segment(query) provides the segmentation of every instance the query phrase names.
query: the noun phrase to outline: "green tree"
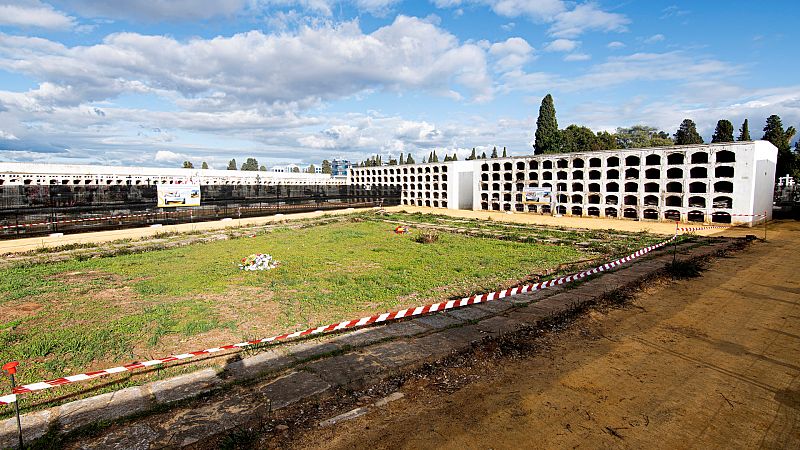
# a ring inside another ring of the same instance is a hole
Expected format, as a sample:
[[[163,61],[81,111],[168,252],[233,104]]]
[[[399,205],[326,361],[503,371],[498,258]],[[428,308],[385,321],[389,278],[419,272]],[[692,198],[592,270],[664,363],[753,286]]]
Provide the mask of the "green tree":
[[[730,142],[734,141],[733,131],[734,132],[732,123],[727,120],[723,119],[719,120],[716,126],[715,131],[712,137],[712,143]]]
[[[507,151],[505,146],[504,145],[503,150],[502,157],[505,158],[507,157]]]
[[[298,167],[293,167],[291,171],[293,173],[300,173],[300,168]]]
[[[494,147],[493,148],[493,152],[492,150],[491,157],[492,159],[497,158],[498,158],[498,155],[496,146]]]
[[[466,159],[469,160],[473,160],[477,159],[476,152],[476,148],[474,147],[473,146],[471,155]]]
[[[209,169],[209,167],[207,163],[208,162],[203,161],[201,167],[201,169]]]
[[[188,161],[184,161],[182,165],[182,168],[189,169],[193,169],[194,167],[192,162]]]
[[[609,150],[618,148],[617,145],[617,138],[615,134],[610,133],[606,131],[602,131],[597,133],[597,142],[600,150]]]
[[[423,157],[423,159],[422,164],[426,164],[427,162],[427,161],[426,157]]]
[[[450,162],[451,160],[450,156],[446,154],[445,155],[443,162]]]
[[[415,164],[415,161],[412,155],[409,153],[407,158],[406,160],[406,164]]]
[[[307,173],[311,174],[315,173],[316,168],[315,168],[314,164],[312,164],[308,167],[307,172]]]
[[[617,129],[615,135],[617,148],[640,148],[656,146],[671,145],[673,144],[667,133],[660,131],[656,128],[644,125],[635,125],[629,128],[625,128],[621,127]]]
[[[458,160],[457,153],[458,152],[454,152],[454,154],[451,158],[451,161],[456,161]]]
[[[259,167],[259,165],[256,159],[254,158],[247,158],[246,162],[242,164],[241,169],[243,171],[257,171]]]
[[[399,159],[399,165],[401,165],[405,164],[404,157],[403,153],[401,153]]]
[[[229,161],[227,168],[227,170],[237,170],[237,165],[235,159],[233,159]]]
[[[487,157],[485,152],[486,151],[482,152],[481,159],[486,159]]]
[[[674,135],[674,140],[676,145],[686,145],[703,144],[704,142],[702,138],[697,131],[695,123],[690,119],[684,119]]]
[[[542,99],[537,120],[537,128],[535,133],[534,154],[555,153],[559,152],[559,132],[552,95],[548,94]]]
[[[740,141],[750,141],[751,139],[749,131],[748,119],[745,119],[739,131],[741,131],[737,140]]]
[[[433,150],[432,155],[432,160],[431,158],[430,162],[438,163],[439,161],[439,159],[437,155],[435,150]]]
[[[322,161],[322,173],[325,174],[330,174],[332,173],[332,169],[330,161],[329,162],[327,159]]]
[[[595,151],[600,149],[600,144],[597,137],[592,130],[587,127],[573,124],[560,132],[561,151],[566,152]]]
[[[267,171],[267,169],[265,165],[261,165],[259,168],[259,171]]]
[[[762,139],[770,142],[777,147],[778,151],[776,169],[776,178],[788,174],[793,176],[797,174],[798,167],[797,154],[791,151],[790,143],[796,132],[795,128],[791,126],[784,131],[781,119],[778,115],[772,115],[767,118]]]

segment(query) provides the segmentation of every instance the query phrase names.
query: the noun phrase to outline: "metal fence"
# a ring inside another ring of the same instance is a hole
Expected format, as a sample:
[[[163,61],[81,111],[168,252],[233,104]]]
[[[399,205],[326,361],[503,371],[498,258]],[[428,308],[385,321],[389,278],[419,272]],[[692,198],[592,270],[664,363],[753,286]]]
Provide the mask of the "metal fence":
[[[325,186],[321,185],[239,185],[201,186],[201,207],[157,208],[157,188],[153,186],[56,186],[0,186],[0,238],[8,238],[39,235],[57,232],[76,232],[142,226],[158,223],[171,224],[233,218],[240,218],[285,213],[346,208],[350,207],[391,206],[400,204],[400,190],[396,188],[371,189],[358,185]]]

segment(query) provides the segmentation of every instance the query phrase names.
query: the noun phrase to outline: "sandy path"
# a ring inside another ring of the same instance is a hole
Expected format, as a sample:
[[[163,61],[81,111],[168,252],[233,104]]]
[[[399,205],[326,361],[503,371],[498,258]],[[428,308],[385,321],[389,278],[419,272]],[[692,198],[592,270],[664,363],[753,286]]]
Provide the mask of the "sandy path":
[[[435,208],[408,206],[386,208],[390,211],[400,211],[425,213],[444,214],[454,217],[500,221],[513,223],[532,224],[573,228],[604,229],[614,229],[622,231],[635,232],[645,231],[660,234],[671,234],[675,232],[676,226],[674,222],[639,221],[628,219],[622,219],[591,217],[579,217],[567,216],[557,217],[528,213],[517,213],[511,214],[495,211],[491,212],[487,211],[454,210]],[[763,225],[751,228],[744,226],[737,226],[729,230],[711,229],[695,232],[701,235],[741,236],[747,234],[755,234],[759,237],[763,237]],[[680,227],[694,227],[705,226],[701,223],[682,223]]]
[[[717,260],[701,278],[662,285],[638,296],[634,307],[591,313],[564,332],[551,336],[550,347],[539,356],[506,362],[490,372],[477,370],[480,379],[451,394],[411,384],[403,387],[406,397],[370,414],[335,427],[312,431],[290,445],[300,448],[684,448],[800,448],[800,286],[796,268],[800,262],[800,222],[779,222],[772,228],[770,241],[756,244],[732,258]]]
[[[220,230],[231,227],[263,225],[278,221],[314,218],[326,215],[334,215],[347,214],[372,210],[377,208],[347,208],[349,209],[318,211],[302,213],[285,214],[237,219],[167,225],[155,228],[148,227],[70,234],[58,237],[34,237],[0,241],[0,254],[24,252],[45,247],[53,247],[79,243],[99,243],[127,239],[142,239],[162,233],[185,232],[212,230]]]

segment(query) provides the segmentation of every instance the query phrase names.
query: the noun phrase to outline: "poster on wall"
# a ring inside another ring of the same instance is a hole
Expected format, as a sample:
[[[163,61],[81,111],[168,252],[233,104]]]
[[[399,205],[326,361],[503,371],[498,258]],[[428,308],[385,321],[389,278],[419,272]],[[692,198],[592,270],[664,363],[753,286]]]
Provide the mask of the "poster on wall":
[[[535,204],[548,205],[552,203],[552,188],[527,187],[523,189],[524,199],[523,203],[528,204]]]
[[[164,208],[169,207],[183,207],[200,206],[201,196],[200,186],[191,184],[173,185],[161,184],[157,186],[158,207]]]

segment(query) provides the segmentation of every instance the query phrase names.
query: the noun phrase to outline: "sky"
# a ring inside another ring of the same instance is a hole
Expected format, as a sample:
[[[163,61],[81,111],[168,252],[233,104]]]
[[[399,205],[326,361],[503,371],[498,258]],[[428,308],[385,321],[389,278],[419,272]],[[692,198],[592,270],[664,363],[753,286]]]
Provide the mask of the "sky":
[[[185,160],[222,169],[232,157],[240,163],[250,156],[267,166],[289,163],[318,164],[324,159],[342,158],[359,161],[375,153],[390,157],[412,153],[418,162],[432,150],[467,157],[474,146],[479,152],[507,146],[510,155],[530,154],[541,97],[553,94],[560,128],[575,123],[599,131],[644,124],[674,133],[683,118],[691,118],[708,142],[718,119],[729,119],[737,130],[747,117],[753,138],[760,138],[766,117],[778,113],[785,126],[800,127],[800,66],[795,50],[798,6],[795,1],[772,1],[767,9],[748,1],[702,2],[648,1],[478,0],[128,0],[124,2],[75,0],[0,0],[0,161],[178,167]]]

